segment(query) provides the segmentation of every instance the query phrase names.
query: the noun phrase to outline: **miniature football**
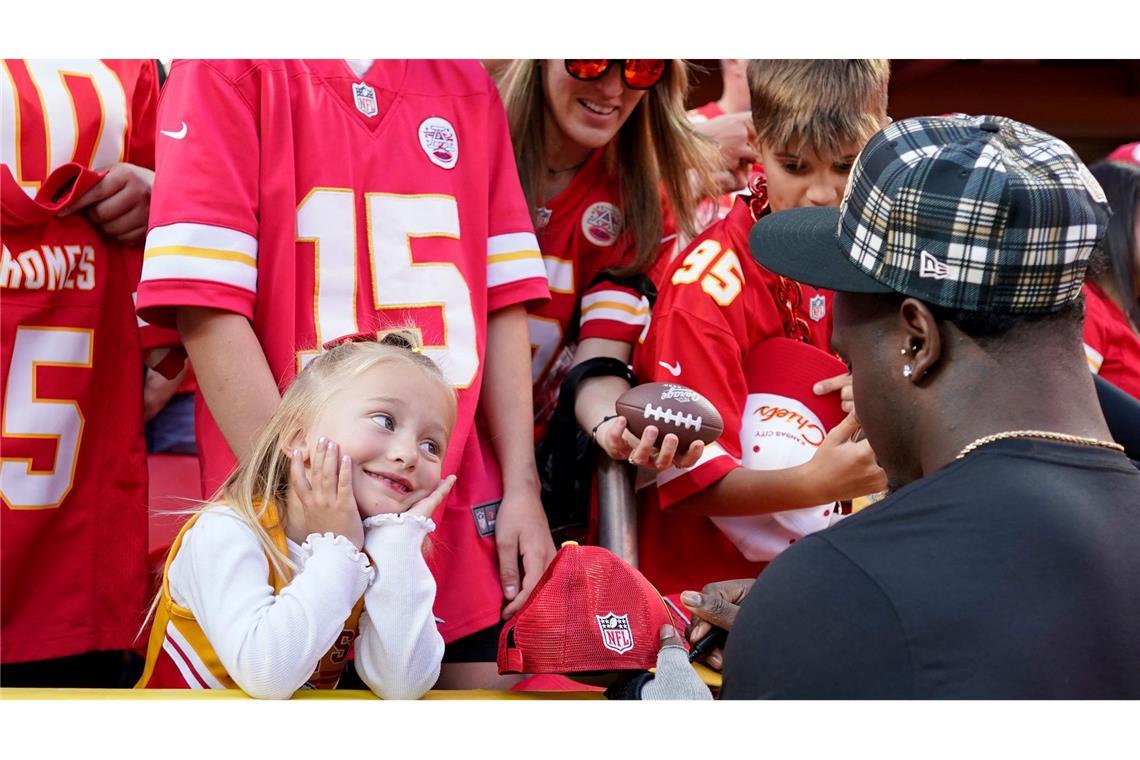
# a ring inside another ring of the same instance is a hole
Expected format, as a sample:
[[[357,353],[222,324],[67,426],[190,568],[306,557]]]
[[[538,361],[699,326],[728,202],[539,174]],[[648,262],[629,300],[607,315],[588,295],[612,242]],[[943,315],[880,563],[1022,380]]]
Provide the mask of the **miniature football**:
[[[700,440],[707,444],[716,440],[724,429],[721,416],[708,400],[695,391],[680,385],[669,383],[649,383],[633,387],[621,395],[616,403],[616,412],[628,420],[628,430],[638,438],[650,424],[656,426],[659,432],[657,440],[658,446],[668,432],[677,435],[679,441],[678,452],[684,452],[693,441]]]

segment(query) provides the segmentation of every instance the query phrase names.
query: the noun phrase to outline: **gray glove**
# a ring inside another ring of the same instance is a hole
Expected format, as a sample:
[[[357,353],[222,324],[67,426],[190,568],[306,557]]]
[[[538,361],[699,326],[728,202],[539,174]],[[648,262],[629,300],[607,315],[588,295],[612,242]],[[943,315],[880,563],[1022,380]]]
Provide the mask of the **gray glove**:
[[[688,661],[688,657],[680,638],[672,626],[663,626],[661,633],[662,646],[659,651],[655,676],[642,687],[640,695],[641,700],[713,700],[712,694]]]

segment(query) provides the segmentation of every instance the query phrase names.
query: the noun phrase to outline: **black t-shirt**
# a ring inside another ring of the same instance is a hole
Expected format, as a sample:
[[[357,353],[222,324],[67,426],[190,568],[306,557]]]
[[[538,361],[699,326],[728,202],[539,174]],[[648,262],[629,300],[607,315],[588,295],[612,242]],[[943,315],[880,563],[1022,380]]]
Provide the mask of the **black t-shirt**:
[[[1124,455],[1104,449],[1030,439],[1012,439],[989,444],[827,530],[800,540],[769,565],[745,600],[726,645],[723,698],[1140,698],[1140,474]]]

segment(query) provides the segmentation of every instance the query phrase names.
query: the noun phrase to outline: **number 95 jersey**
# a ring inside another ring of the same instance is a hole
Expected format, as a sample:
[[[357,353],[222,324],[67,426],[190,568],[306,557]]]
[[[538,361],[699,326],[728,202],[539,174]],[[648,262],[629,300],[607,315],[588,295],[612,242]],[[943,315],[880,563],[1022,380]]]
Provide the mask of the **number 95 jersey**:
[[[176,306],[199,306],[228,310],[250,318],[273,374],[284,388],[326,341],[345,335],[413,324],[421,331],[426,351],[458,392],[459,413],[443,471],[461,475],[441,521],[441,538],[452,547],[441,555],[463,554],[465,541],[448,539],[448,522],[463,521],[475,540],[488,538],[474,515],[450,515],[459,505],[490,504],[502,497],[497,463],[473,433],[482,376],[488,314],[508,306],[550,298],[546,276],[516,170],[503,108],[492,82],[477,61],[378,60],[359,78],[345,61],[186,61],[175,61],[161,97],[158,122],[157,169],[138,306],[147,322],[172,325]],[[206,492],[220,484],[234,461],[213,421],[201,414],[198,429]],[[446,639],[477,630],[475,622],[449,618],[438,610]]]

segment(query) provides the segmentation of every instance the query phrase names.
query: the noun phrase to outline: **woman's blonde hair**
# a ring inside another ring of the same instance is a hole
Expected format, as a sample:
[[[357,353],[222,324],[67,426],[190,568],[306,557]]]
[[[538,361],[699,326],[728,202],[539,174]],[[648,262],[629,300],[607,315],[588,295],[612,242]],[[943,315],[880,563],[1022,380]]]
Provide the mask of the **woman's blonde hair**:
[[[278,524],[283,531],[286,527],[286,500],[289,488],[290,467],[289,442],[304,434],[308,427],[335,394],[354,378],[378,365],[403,362],[421,369],[429,382],[437,382],[444,388],[450,405],[446,428],[449,433],[454,424],[457,407],[455,392],[447,383],[437,365],[421,351],[422,343],[417,330],[398,329],[386,333],[378,340],[346,340],[315,357],[289,386],[275,412],[258,437],[248,461],[238,466],[211,498],[198,511],[220,504],[228,505],[251,528],[277,576],[287,583],[295,568],[294,563],[273,541],[263,522],[271,503],[275,505]],[[151,618],[161,597],[161,587],[150,607],[147,622]]]
[[[693,131],[685,114],[684,103],[689,83],[689,68],[684,60],[672,59],[661,81],[646,93],[605,150],[608,171],[617,180],[618,204],[625,218],[624,234],[632,235],[635,256],[629,265],[615,271],[620,275],[646,271],[658,254],[664,223],[662,190],[681,232],[690,237],[695,234],[693,223],[700,200],[720,194],[714,178],[719,153],[714,143]],[[548,168],[544,148],[545,98],[541,73],[542,60],[516,59],[503,71],[499,84],[508,119],[522,188],[534,220],[539,206],[549,200],[538,195]]]

